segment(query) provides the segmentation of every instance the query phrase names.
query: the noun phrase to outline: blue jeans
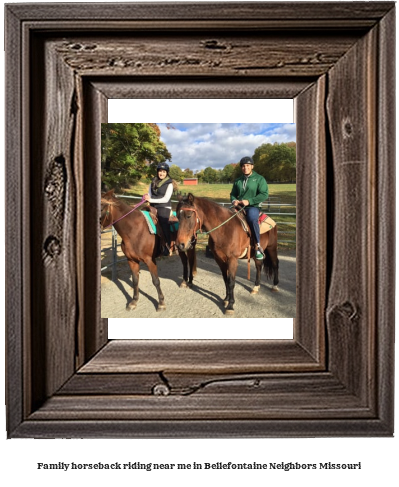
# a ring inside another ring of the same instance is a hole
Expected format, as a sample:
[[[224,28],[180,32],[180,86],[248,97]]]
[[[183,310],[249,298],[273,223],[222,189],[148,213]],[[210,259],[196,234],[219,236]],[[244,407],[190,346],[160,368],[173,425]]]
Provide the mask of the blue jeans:
[[[254,245],[261,242],[260,241],[260,233],[258,220],[259,218],[259,213],[260,211],[258,207],[246,207],[245,209],[246,215],[246,219],[251,231],[251,233],[253,240]]]

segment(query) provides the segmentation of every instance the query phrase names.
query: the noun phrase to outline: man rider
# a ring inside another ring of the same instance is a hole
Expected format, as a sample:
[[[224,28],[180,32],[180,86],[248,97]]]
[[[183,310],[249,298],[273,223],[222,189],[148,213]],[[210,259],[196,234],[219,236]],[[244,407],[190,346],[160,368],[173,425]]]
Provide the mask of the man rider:
[[[257,173],[253,169],[254,163],[251,157],[243,157],[240,161],[240,165],[242,173],[240,177],[235,180],[230,196],[231,201],[234,206],[240,205],[245,206],[246,219],[250,229],[255,249],[255,259],[260,260],[264,259],[263,250],[260,245],[260,233],[258,220],[259,218],[260,206],[262,202],[268,199],[268,186],[265,178]]]

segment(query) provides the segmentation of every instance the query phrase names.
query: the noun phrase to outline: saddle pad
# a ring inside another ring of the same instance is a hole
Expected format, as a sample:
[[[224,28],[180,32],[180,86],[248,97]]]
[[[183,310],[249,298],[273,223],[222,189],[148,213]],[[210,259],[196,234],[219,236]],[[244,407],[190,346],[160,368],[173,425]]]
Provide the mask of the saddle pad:
[[[266,216],[264,217],[261,222],[261,217],[259,220],[260,234],[263,234],[269,231],[276,226],[276,222],[270,217],[264,214],[260,216]]]
[[[172,233],[176,233],[178,230],[179,226],[179,222],[176,215],[176,212],[172,211],[171,211],[169,219],[170,230]]]
[[[150,234],[155,234],[157,233],[155,224],[154,223],[148,211],[142,211],[143,216],[144,216],[149,229]]]

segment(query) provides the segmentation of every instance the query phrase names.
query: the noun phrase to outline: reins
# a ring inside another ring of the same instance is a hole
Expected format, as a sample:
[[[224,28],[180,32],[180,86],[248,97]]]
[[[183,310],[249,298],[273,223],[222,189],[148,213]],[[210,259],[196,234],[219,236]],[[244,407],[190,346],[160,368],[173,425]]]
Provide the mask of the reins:
[[[239,211],[238,209],[233,215],[216,227],[206,232],[202,231],[202,227],[200,218],[199,218],[197,210],[194,208],[183,207],[180,211],[186,210],[187,211],[192,211],[197,214],[197,219],[200,224],[198,230],[194,229],[194,234],[199,233],[203,235],[207,235],[214,231],[215,230],[221,227],[229,221],[236,216],[242,211],[246,208],[242,207]]]
[[[134,211],[146,201],[143,197],[142,200],[136,205],[127,213],[116,220],[112,222],[108,225],[104,227],[104,226],[101,227],[104,229],[108,228],[121,220],[127,216]],[[110,213],[110,211],[109,213],[107,209],[106,216]],[[109,207],[111,204],[111,202],[109,202],[108,205]],[[105,222],[105,217],[104,220]]]

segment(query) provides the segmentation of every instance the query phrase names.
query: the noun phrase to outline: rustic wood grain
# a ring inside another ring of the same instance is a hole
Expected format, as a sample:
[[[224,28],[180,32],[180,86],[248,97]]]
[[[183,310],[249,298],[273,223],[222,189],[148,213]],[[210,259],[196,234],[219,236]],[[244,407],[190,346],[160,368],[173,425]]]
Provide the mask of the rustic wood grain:
[[[29,227],[26,198],[21,198],[21,189],[25,189],[26,179],[24,172],[28,169],[23,163],[24,147],[20,143],[22,136],[22,100],[20,94],[22,90],[21,81],[22,64],[12,62],[13,58],[18,58],[22,47],[22,40],[19,28],[19,20],[12,12],[6,9],[5,14],[6,23],[5,48],[8,54],[5,64],[5,70],[8,74],[6,81],[6,90],[8,95],[5,101],[5,116],[9,126],[16,128],[7,136],[5,150],[7,156],[5,197],[6,207],[12,209],[13,223],[5,226],[5,241],[13,244],[6,246],[5,265],[5,272],[7,277],[6,294],[6,344],[7,354],[6,369],[7,373],[6,394],[9,406],[7,410],[7,423],[10,430],[14,430],[21,422],[24,416],[24,389],[29,383],[29,367],[26,363],[21,361],[24,349],[24,331],[23,326],[28,320],[29,299],[25,272],[29,273],[29,248],[28,241],[24,240],[24,228]]]
[[[38,404],[51,395],[69,378],[75,369],[75,329],[77,314],[75,275],[76,271],[75,230],[76,193],[73,172],[73,152],[76,124],[76,95],[74,78],[70,68],[63,63],[56,54],[50,51],[44,60],[41,39],[32,44],[35,62],[31,72],[32,85],[31,102],[32,111],[31,140],[31,159],[35,164],[35,169],[31,171],[31,211],[32,239],[31,243],[32,261],[32,314],[32,375],[33,391],[32,404]],[[57,82],[45,87],[41,80],[57,78]],[[49,106],[57,108],[53,110],[44,110]]]
[[[9,437],[181,437],[294,436],[391,436],[393,431],[393,267],[390,258],[394,248],[394,134],[392,46],[394,42],[394,3],[386,2],[311,4],[272,3],[191,4],[183,11],[174,4],[52,5],[10,5],[6,7],[7,107],[7,114],[17,127],[7,131],[7,201],[15,204],[17,225],[7,227],[7,242],[15,238],[19,247],[8,250],[7,338],[7,425]],[[298,309],[293,342],[107,342],[105,321],[99,318],[99,249],[87,249],[88,238],[98,241],[99,151],[99,124],[106,119],[106,103],[110,93],[126,96],[261,98],[268,95],[295,97],[298,114],[298,137],[299,221],[311,227],[306,245],[304,228],[298,232]],[[302,284],[315,274],[314,281],[307,287]],[[349,203],[353,211],[343,211]]]
[[[330,370],[335,372],[347,387],[368,403],[374,386],[375,376],[369,361],[375,347],[375,296],[374,292],[375,274],[376,211],[375,207],[376,189],[375,159],[376,129],[376,32],[374,28],[352,48],[329,72],[329,90],[327,109],[332,150],[334,211],[332,236],[333,240],[333,253],[328,305],[328,325],[329,341],[335,344],[330,353]]]
[[[281,77],[300,76],[320,76],[333,66],[337,61],[357,40],[358,34],[348,33],[337,36],[328,32],[311,36],[301,33],[295,35],[285,34],[283,43],[280,35],[262,32],[257,35],[252,33],[241,33],[239,37],[235,35],[205,35],[192,34],[156,36],[152,37],[147,33],[119,37],[116,41],[106,37],[93,36],[82,38],[76,37],[63,42],[57,41],[54,47],[67,65],[81,74],[94,76],[121,75],[139,76],[152,75],[156,68],[158,76],[195,75],[248,77],[257,76]]]
[[[306,350],[293,340],[165,340],[112,340],[89,362],[79,370],[83,373],[93,373],[116,372],[124,373],[151,372],[161,372],[165,373],[183,371],[190,373],[219,374],[235,372],[258,372],[276,370],[317,370],[321,366]]]
[[[296,253],[297,259],[297,277],[298,287],[313,297],[312,299],[298,299],[297,310],[297,318],[295,322],[295,337],[307,351],[312,354],[319,363],[326,364],[324,315],[326,303],[327,263],[327,244],[325,240],[327,233],[327,200],[326,196],[327,184],[326,178],[327,168],[327,154],[325,130],[325,101],[327,93],[326,82],[326,76],[322,76],[295,100],[297,119],[297,189],[297,231],[296,235],[297,241]],[[305,326],[309,323],[318,323],[318,327]],[[300,188],[306,188],[303,193]],[[324,242],[323,247],[319,242]]]
[[[286,437],[290,438],[305,437],[383,437],[391,434],[389,429],[381,429],[381,422],[377,419],[346,419],[341,417],[334,419],[322,418],[324,419],[288,418],[283,420],[273,419],[256,420],[252,419],[231,421],[223,420],[197,421],[194,414],[188,420],[166,420],[125,420],[121,419],[103,420],[63,420],[57,419],[49,420],[25,421],[15,433],[14,438],[113,438],[227,438],[277,438]]]
[[[390,142],[396,138],[395,104],[395,64],[393,60],[395,56],[395,11],[391,10],[382,20],[379,25],[379,41],[381,47],[378,60],[378,74],[377,81],[379,89],[377,101],[376,99],[379,120],[377,136],[377,165],[376,169],[377,191],[377,211],[376,216],[379,222],[376,246],[378,250],[376,261],[376,282],[378,282],[376,302],[378,328],[376,332],[378,341],[375,352],[377,357],[384,355],[387,359],[381,363],[377,371],[377,377],[378,395],[376,399],[379,416],[387,425],[393,425],[394,419],[394,375],[389,365],[394,363],[395,332],[395,285],[395,272],[394,257],[396,252],[395,233],[395,197],[390,196],[396,194],[395,181],[395,169],[396,161],[395,146]]]
[[[163,79],[151,77],[132,76],[128,77],[121,77],[116,79],[92,77],[92,86],[99,91],[108,99],[126,98],[131,99],[162,98],[171,99],[185,98],[189,99],[202,98],[220,98],[221,94],[220,90],[223,85],[223,98],[240,99],[244,97],[257,98],[295,98],[308,87],[312,80],[308,78],[283,78],[271,79],[267,78],[237,79],[224,77],[220,79],[198,78],[175,77]]]
[[[202,2],[200,3],[187,3],[183,10],[179,4],[167,3],[147,4],[131,3],[126,6],[122,3],[91,5],[86,3],[81,5],[67,4],[37,4],[33,10],[28,4],[14,5],[8,6],[9,10],[22,20],[38,21],[53,20],[71,20],[75,22],[79,20],[102,21],[136,19],[152,21],[156,19],[185,22],[194,19],[206,21],[205,28],[211,20],[236,20],[245,21],[246,26],[251,20],[268,19],[273,20],[284,25],[285,20],[291,20],[304,29],[311,22],[325,20],[329,22],[339,21],[338,26],[345,25],[345,21],[369,26],[369,19],[375,23],[393,8],[393,2],[380,2],[373,4],[369,2],[358,2],[354,5],[349,2],[323,2],[323,4],[304,3],[300,6],[295,6],[289,2],[247,2],[243,3],[223,2],[222,4],[213,2]],[[240,27],[246,29],[242,22]],[[95,29],[92,21],[91,28]]]
[[[95,90],[91,83],[85,83],[83,91],[84,105],[84,112],[81,116],[85,142],[82,161],[84,169],[82,182],[83,224],[81,236],[82,253],[84,257],[82,307],[84,307],[82,326],[80,334],[84,342],[84,349],[80,365],[84,363],[98,351],[108,340],[107,320],[101,320],[100,288],[101,284],[101,272],[95,271],[101,267],[101,252],[99,224],[101,188],[101,175],[100,171],[101,151],[101,123],[107,122],[107,100],[101,91]],[[87,245],[86,235],[93,235],[93,245]]]

